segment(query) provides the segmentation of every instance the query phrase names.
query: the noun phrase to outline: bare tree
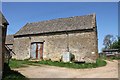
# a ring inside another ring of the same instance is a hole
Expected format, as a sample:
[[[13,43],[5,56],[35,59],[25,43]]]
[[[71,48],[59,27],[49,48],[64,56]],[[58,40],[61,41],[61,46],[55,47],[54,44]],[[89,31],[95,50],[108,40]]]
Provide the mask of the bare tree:
[[[109,34],[105,36],[103,42],[104,47],[105,45],[105,49],[106,49],[110,48],[111,44],[115,41],[115,39],[113,35],[112,35]]]

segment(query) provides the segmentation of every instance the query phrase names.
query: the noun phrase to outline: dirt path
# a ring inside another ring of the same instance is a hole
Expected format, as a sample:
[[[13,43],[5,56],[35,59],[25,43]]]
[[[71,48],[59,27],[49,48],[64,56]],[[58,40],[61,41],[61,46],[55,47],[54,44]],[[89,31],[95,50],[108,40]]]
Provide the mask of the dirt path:
[[[19,71],[20,73],[29,78],[118,78],[118,61],[114,60],[115,61],[107,61],[107,66],[97,68],[87,69],[73,69],[60,67],[50,66],[45,65],[37,66],[31,66],[23,68],[13,69]]]

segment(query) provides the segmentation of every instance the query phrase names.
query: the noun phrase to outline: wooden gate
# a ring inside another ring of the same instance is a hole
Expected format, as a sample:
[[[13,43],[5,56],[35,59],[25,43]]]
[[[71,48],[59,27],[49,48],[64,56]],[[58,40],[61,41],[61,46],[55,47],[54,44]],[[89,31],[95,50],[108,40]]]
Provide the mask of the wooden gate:
[[[31,59],[43,59],[43,43],[37,42],[35,42],[31,44],[31,56],[30,54]]]

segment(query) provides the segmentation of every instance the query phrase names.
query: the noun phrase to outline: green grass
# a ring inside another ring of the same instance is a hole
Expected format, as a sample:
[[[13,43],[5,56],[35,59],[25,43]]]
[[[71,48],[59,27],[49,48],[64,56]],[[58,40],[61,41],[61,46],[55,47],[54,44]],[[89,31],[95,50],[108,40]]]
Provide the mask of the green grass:
[[[102,59],[97,59],[96,62],[96,66],[99,67],[100,67],[104,66],[108,63]]]
[[[104,55],[103,55],[98,58],[102,59],[107,60],[107,57]]]
[[[120,56],[116,57],[116,56],[107,57],[104,55],[99,58],[101,59],[108,60],[112,60],[110,61],[115,60],[120,60]]]
[[[109,58],[112,60],[120,60],[120,57],[116,57],[114,56]]]
[[[17,60],[13,59],[11,60],[10,60],[9,64],[10,62],[9,66],[12,68],[18,68],[23,67],[27,67],[25,64],[29,62],[26,60]]]
[[[26,60],[11,60],[10,63],[10,67],[13,68],[26,67],[26,65],[31,65],[40,66],[40,64],[48,65],[53,66],[65,67],[70,68],[80,69],[87,68],[94,68],[104,66],[107,64],[104,60],[100,59],[98,59],[97,58],[96,63],[78,63],[80,64],[76,63],[71,62],[73,63],[66,62],[68,63],[62,62],[54,62],[49,60],[47,61],[42,60],[44,61],[36,61],[34,62]]]
[[[15,68],[26,67],[27,65],[31,65],[40,66],[41,64],[53,66],[65,67],[69,68],[80,69],[91,68],[95,68],[99,67],[104,66],[107,64],[104,60],[100,59],[98,59],[97,58],[96,63],[78,63],[80,64],[76,63],[71,62],[73,63],[66,62],[68,63],[60,62],[46,61],[35,61],[35,62],[27,60],[17,60],[13,59],[11,60],[10,61],[9,66],[7,65],[5,65],[3,76],[3,79],[1,80],[28,80],[28,78],[27,78],[18,72],[10,69],[11,68]]]
[[[39,64],[43,64],[53,66],[65,67],[70,68],[80,69],[87,68],[94,68],[104,66],[107,64],[104,60],[98,59],[97,58],[96,63],[78,63],[80,64],[76,63],[72,63],[66,62],[68,63],[60,62],[46,61],[41,61],[35,62],[33,63]]]

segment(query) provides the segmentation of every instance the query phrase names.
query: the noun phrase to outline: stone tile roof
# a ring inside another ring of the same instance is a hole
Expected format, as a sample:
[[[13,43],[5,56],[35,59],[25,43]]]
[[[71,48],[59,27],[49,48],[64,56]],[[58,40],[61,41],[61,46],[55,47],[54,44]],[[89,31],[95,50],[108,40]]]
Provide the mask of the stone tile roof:
[[[0,12],[0,25],[1,23],[4,24],[9,25],[8,21],[6,20],[1,11]]]
[[[14,35],[7,35],[6,38],[5,44],[13,44],[14,40]]]
[[[95,21],[96,15],[94,14],[88,14],[90,15],[78,16],[70,17],[66,18],[62,18],[50,20],[38,22],[28,23],[19,30],[15,35],[15,36],[20,35],[34,34],[45,33],[53,32],[66,31],[77,30],[86,29],[90,29],[94,27],[95,27]]]

